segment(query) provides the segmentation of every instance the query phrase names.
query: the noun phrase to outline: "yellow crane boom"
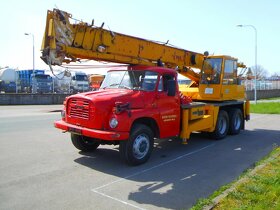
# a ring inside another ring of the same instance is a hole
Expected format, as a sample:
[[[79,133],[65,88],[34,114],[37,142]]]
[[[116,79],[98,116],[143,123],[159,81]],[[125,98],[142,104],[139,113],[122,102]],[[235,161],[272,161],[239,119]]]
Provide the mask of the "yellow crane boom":
[[[62,65],[62,63],[68,63],[77,61],[80,59],[84,59],[99,60],[119,63],[147,65],[151,66],[162,65],[171,68],[178,69],[182,74],[187,76],[194,81],[198,82],[200,75],[192,71],[190,67],[201,69],[205,55],[198,53],[174,47],[164,44],[114,32],[109,30],[103,29],[103,25],[99,27],[82,22],[72,24],[72,15],[66,12],[56,9],[52,11],[48,11],[47,16],[46,28],[42,45],[42,59],[49,65]]]

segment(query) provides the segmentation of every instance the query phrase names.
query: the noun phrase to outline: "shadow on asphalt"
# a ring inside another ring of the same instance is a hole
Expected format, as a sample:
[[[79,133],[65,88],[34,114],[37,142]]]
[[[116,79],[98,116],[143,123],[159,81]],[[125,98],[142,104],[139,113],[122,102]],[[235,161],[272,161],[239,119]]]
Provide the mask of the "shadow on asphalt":
[[[73,161],[95,170],[118,177],[124,180],[130,180],[142,184],[133,184],[133,190],[127,188],[123,189],[121,182],[116,183],[112,186],[104,187],[103,191],[112,187],[120,187],[122,194],[127,193],[127,199],[137,202],[139,204],[148,204],[163,208],[174,209],[188,209],[200,198],[207,197],[220,187],[236,179],[239,175],[272,150],[274,144],[280,145],[280,138],[279,131],[271,131],[258,129],[251,131],[242,131],[238,136],[229,136],[223,140],[217,141],[206,138],[200,134],[192,134],[191,138],[188,145],[182,145],[180,140],[176,139],[157,140],[150,160],[146,164],[135,167],[125,165],[120,159],[117,147],[112,147],[112,149],[100,148],[93,153],[80,153],[84,156]],[[136,191],[134,185],[138,186]]]

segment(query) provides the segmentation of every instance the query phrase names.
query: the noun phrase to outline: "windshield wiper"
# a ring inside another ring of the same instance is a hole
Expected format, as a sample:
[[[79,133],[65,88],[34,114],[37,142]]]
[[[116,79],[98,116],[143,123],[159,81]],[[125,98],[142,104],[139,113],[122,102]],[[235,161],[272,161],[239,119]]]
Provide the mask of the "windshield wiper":
[[[120,83],[112,83],[114,84],[110,84],[109,87],[114,86],[120,85]]]
[[[131,87],[124,85],[120,85],[119,88],[129,89],[133,89]]]
[[[111,84],[108,86],[102,88],[105,89],[109,87],[120,85],[120,83],[114,83],[112,84]]]

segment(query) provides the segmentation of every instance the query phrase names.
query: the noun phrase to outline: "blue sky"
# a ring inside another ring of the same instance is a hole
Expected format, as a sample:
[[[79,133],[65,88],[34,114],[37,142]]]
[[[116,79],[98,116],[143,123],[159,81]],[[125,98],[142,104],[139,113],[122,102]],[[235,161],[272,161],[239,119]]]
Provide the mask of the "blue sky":
[[[35,69],[49,69],[40,58],[40,51],[43,35],[47,10],[56,7],[72,14],[74,18],[89,22],[94,18],[96,26],[105,22],[105,28],[114,31],[148,39],[164,42],[168,40],[173,45],[189,50],[202,53],[207,50],[211,54],[224,54],[236,57],[250,67],[255,64],[255,41],[254,30],[248,27],[238,28],[237,24],[247,24],[254,25],[258,32],[258,63],[271,74],[276,73],[280,74],[280,69],[278,52],[280,48],[280,0],[257,0],[253,1],[239,0],[232,1],[218,0],[209,1],[205,0],[165,0],[143,0],[139,1],[127,0],[82,0],[78,1],[64,0],[28,0],[22,1],[11,0],[2,2],[0,17],[1,25],[0,44],[1,48],[0,55],[0,67],[8,66],[21,69],[32,69],[32,37],[23,35],[26,33],[33,33],[35,38]]]

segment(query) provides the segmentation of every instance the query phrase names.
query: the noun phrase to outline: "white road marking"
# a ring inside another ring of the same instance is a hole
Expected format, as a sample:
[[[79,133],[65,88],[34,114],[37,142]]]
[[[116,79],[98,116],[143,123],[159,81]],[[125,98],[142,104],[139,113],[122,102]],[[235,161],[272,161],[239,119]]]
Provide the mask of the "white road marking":
[[[216,144],[217,143],[213,143],[209,145],[194,151],[183,155],[179,156],[178,157],[173,159],[159,164],[144,170],[138,172],[116,180],[103,185],[92,189],[93,190],[98,190],[111,185],[122,181],[132,177],[137,176],[139,175],[147,172],[160,167],[176,161],[183,158],[199,152],[212,146]]]
[[[96,193],[104,197],[106,197],[116,201],[132,207],[137,208],[135,209],[145,210],[145,209],[132,204],[127,202],[114,197],[108,195],[104,193],[100,192],[96,190],[91,190],[91,191]]]
[[[106,197],[119,202],[126,205],[133,207],[137,209],[144,209],[142,208],[137,206],[122,200],[111,196],[99,191],[101,189],[130,178],[148,172],[152,170],[166,165],[181,159],[188,156],[192,155],[206,149],[215,145],[217,143],[213,143],[209,145],[194,151],[177,157],[168,161],[166,161],[164,162],[149,168],[127,176],[123,178],[120,178],[116,180],[103,185],[95,188],[91,189],[91,191],[100,195],[104,197]]]
[[[196,176],[198,174],[193,174],[191,175],[181,179],[181,181],[188,180],[186,179],[191,179],[191,178]]]

